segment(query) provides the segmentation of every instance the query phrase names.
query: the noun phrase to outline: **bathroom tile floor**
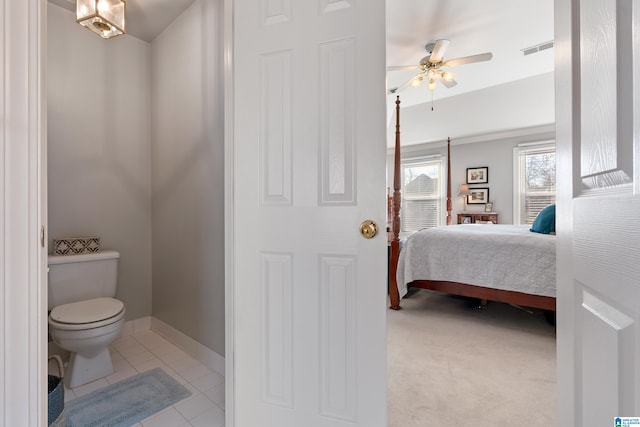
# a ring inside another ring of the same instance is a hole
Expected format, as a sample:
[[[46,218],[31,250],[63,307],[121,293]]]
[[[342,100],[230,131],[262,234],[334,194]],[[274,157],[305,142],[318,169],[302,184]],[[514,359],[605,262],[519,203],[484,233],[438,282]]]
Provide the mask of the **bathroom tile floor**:
[[[209,368],[152,330],[145,330],[119,338],[109,347],[115,372],[105,378],[71,389],[65,388],[65,402],[142,372],[160,367],[191,391],[191,396],[134,425],[139,427],[223,427],[225,422],[225,386],[224,377]]]

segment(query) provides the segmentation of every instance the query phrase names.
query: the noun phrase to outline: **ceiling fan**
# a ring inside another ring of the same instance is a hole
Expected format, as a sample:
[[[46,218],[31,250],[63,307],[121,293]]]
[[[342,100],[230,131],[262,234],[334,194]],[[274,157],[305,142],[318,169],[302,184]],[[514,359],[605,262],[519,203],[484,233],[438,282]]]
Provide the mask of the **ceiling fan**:
[[[491,60],[493,56],[491,52],[484,53],[447,60],[444,59],[444,54],[450,42],[448,39],[440,39],[425,45],[425,49],[429,54],[420,60],[419,65],[403,66],[389,66],[386,71],[393,71],[417,69],[419,73],[401,85],[389,90],[390,93],[395,93],[404,89],[408,86],[416,87],[420,85],[423,81],[427,81],[427,89],[432,92],[436,90],[436,81],[440,81],[445,87],[450,88],[456,85],[453,72],[442,69],[460,65]]]

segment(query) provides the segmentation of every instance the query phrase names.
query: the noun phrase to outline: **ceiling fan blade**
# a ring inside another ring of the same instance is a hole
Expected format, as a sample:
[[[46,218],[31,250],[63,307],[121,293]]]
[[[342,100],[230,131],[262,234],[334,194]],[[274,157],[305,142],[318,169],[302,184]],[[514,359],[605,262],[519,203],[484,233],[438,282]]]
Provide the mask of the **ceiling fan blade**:
[[[438,39],[435,43],[429,59],[430,62],[435,63],[442,61],[445,52],[450,42],[449,40],[445,39]]]
[[[487,52],[485,53],[479,54],[448,60],[443,63],[443,66],[447,67],[451,67],[465,64],[486,61],[491,60],[493,56],[491,52]]]
[[[399,92],[400,92],[410,85],[410,84],[415,78],[419,76],[419,74],[417,75],[412,77],[399,86],[394,88],[390,88],[388,91],[389,94],[393,94]]]
[[[418,69],[419,67],[416,65],[408,65],[406,66],[391,66],[387,67],[387,71],[391,71],[408,70]]]

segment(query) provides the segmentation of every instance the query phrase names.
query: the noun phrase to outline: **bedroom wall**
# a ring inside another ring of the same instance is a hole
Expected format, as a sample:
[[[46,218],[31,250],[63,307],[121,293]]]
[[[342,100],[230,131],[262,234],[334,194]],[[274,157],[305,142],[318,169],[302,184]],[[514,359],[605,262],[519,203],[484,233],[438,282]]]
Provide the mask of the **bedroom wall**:
[[[464,210],[464,199],[457,197],[459,185],[466,182],[466,168],[489,166],[489,183],[473,185],[473,187],[489,187],[490,201],[494,202],[494,210],[500,214],[499,219],[501,223],[513,223],[513,148],[522,143],[554,140],[555,102],[553,72],[435,101],[431,112],[431,103],[401,108],[401,149],[403,158],[417,157],[436,154],[446,156],[446,139],[451,136],[453,220],[457,221],[456,214]],[[395,141],[395,114],[388,125],[387,145],[393,148]],[[390,149],[387,164],[387,187],[393,187],[393,156]],[[482,212],[485,205],[467,205],[466,212]]]
[[[221,355],[224,355],[224,238],[223,97],[222,43],[222,1],[198,0],[152,42],[152,158],[153,300],[153,315]]]
[[[488,88],[434,101],[433,108],[430,102],[413,106],[402,106],[401,117],[402,147],[412,145],[445,140],[450,137],[454,140],[469,136],[520,129],[555,123],[554,76],[552,72]],[[387,136],[387,145],[392,148],[395,139],[395,113],[390,114]],[[438,90],[447,90],[439,86]],[[402,92],[400,98],[402,102]]]
[[[50,238],[99,235],[103,247],[120,251],[118,297],[126,306],[128,320],[151,315],[151,280],[150,119],[150,45],[133,37],[120,37],[106,41],[76,24],[74,14],[53,4],[48,4],[47,106],[48,110],[48,213]]]
[[[470,187],[488,187],[490,199],[494,204],[494,211],[499,213],[499,221],[506,224],[513,223],[513,148],[520,144],[533,142],[554,141],[555,133],[552,126],[545,126],[524,130],[516,136],[494,135],[491,139],[479,137],[470,142],[460,144],[452,141],[451,152],[451,166],[452,212],[454,224],[457,220],[456,214],[464,210],[464,200],[457,196],[459,185],[466,182],[466,169],[472,167],[482,167],[487,166],[489,170],[489,184],[477,184]],[[446,144],[440,142],[412,146],[403,153],[402,159],[439,154],[446,158]],[[393,155],[389,154],[387,164],[387,177],[388,187],[393,187]],[[480,205],[467,205],[466,212],[483,212],[484,204]],[[446,215],[446,208],[443,201],[443,211]]]

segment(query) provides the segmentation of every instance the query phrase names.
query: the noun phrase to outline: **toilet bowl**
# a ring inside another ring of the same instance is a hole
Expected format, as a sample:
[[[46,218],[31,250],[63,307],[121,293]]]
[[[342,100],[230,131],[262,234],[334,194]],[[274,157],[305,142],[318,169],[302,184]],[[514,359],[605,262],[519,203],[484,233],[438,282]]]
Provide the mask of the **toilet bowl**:
[[[108,347],[120,334],[124,324],[126,311],[123,302],[114,298],[116,285],[118,252],[113,251],[103,253],[63,256],[49,256],[49,287],[50,313],[48,317],[49,333],[54,342],[61,348],[72,352],[65,377],[66,387],[73,388],[112,374],[113,368]]]
[[[108,345],[118,337],[123,327],[125,310],[122,302],[116,299],[102,297],[58,306],[54,308],[48,318],[49,332],[54,342],[60,347],[72,352],[66,375],[66,382],[68,387],[72,388],[95,380],[110,375],[113,371]]]

